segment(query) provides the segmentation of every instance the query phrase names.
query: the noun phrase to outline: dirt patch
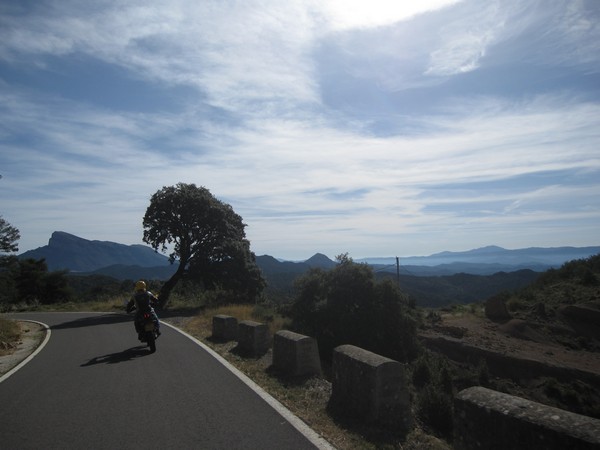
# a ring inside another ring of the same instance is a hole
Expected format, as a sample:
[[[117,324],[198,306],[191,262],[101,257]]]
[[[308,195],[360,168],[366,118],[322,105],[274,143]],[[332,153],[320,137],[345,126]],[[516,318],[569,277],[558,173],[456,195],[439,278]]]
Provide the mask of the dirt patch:
[[[422,331],[422,336],[437,337],[448,337],[457,338],[456,329],[461,331],[460,341],[465,344],[517,358],[539,361],[551,365],[567,367],[592,372],[600,375],[600,353],[583,349],[575,349],[557,342],[557,333],[561,328],[557,324],[533,322],[520,319],[513,319],[504,323],[497,323],[472,314],[461,314],[457,315],[443,315],[441,323],[435,326]],[[562,328],[563,334],[569,334],[569,329]]]
[[[46,333],[45,327],[37,323],[21,321],[18,322],[21,332],[21,336],[20,341],[15,344],[13,348],[7,349],[10,353],[0,356],[0,376],[4,375],[19,364],[35,351],[36,348],[40,345],[44,338]]]
[[[554,323],[533,322],[523,319],[513,319],[503,323],[497,323],[485,318],[468,313],[441,315],[441,322],[420,332],[425,339],[437,339],[444,338],[458,340],[464,345],[481,349],[514,358],[535,361],[551,366],[564,367],[597,374],[600,378],[600,353],[583,349],[574,349],[574,344],[578,342],[577,337],[571,330]],[[571,339],[565,346],[556,341],[558,335],[569,335]]]
[[[542,344],[547,344],[547,338],[541,333],[536,331],[527,321],[520,319],[512,319],[505,323],[498,326],[498,330],[504,335],[523,340],[536,342]]]

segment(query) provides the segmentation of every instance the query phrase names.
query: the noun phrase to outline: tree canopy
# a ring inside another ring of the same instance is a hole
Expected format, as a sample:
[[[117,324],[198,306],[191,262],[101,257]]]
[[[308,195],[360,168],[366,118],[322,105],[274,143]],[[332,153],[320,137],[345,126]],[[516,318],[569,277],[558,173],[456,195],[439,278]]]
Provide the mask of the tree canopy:
[[[17,241],[20,239],[20,235],[19,230],[8,223],[5,219],[0,216],[0,253],[9,253],[18,251],[18,245]]]
[[[255,260],[255,256],[250,250],[250,244],[245,235],[245,226],[240,215],[235,213],[231,206],[217,199],[205,187],[198,187],[194,184],[179,183],[174,186],[163,187],[153,195],[143,220],[144,234],[143,240],[157,250],[165,252],[170,250],[169,257],[172,263],[178,262],[178,267],[175,273],[163,286],[159,295],[162,308],[167,304],[170,292],[180,280],[184,278],[201,283],[208,289],[224,289],[236,292],[239,296],[238,300],[253,301],[261,293],[265,283]]]

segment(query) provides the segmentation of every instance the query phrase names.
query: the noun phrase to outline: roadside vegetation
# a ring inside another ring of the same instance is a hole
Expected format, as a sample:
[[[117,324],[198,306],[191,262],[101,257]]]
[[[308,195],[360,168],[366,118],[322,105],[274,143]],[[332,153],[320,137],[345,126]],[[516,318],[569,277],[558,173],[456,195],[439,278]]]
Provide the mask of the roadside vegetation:
[[[19,325],[16,322],[2,318],[0,318],[0,356],[2,356],[11,353],[12,350],[15,344],[20,340],[21,332]]]

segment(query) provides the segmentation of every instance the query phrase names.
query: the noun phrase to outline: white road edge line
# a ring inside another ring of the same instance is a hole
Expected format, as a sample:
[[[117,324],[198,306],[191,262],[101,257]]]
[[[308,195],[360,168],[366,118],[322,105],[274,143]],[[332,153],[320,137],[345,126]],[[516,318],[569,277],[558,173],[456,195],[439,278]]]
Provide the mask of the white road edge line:
[[[42,342],[34,351],[34,352],[9,371],[0,377],[0,383],[3,382],[33,359],[45,346],[49,340],[51,335],[51,329],[47,324],[40,322],[32,320],[24,319],[17,319],[20,321],[25,322],[29,322],[38,324],[44,327],[46,332],[45,338]]]
[[[319,449],[324,450],[334,450],[335,448],[321,436],[313,430],[277,400],[264,390],[252,380],[204,343],[182,330],[164,321],[160,321],[160,323],[166,325],[190,339],[209,353],[250,388],[254,391],[312,443]]]

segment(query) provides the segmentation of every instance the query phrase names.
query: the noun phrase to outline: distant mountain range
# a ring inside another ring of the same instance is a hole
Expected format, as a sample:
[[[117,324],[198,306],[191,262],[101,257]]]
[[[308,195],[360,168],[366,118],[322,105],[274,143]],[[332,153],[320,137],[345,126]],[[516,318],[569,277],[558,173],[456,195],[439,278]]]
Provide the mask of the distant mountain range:
[[[401,265],[432,266],[455,263],[490,264],[501,264],[513,266],[539,264],[549,266],[561,265],[566,261],[588,257],[600,253],[600,246],[590,247],[563,247],[543,248],[535,247],[511,250],[496,246],[489,246],[481,248],[459,252],[446,251],[428,256],[422,256],[400,257]],[[389,257],[387,258],[365,258],[358,261],[372,264],[388,264],[395,263],[395,258]]]
[[[100,274],[111,276],[118,279],[169,279],[176,267],[170,264],[167,257],[144,245],[127,245],[106,241],[87,240],[61,231],[55,231],[52,235],[47,246],[42,247],[22,253],[19,258],[45,259],[50,270],[67,270],[71,272]],[[400,257],[400,273],[404,275],[427,276],[441,276],[463,273],[478,275],[488,275],[500,272],[511,272],[527,269],[539,272],[558,267],[569,260],[585,258],[600,253],[600,246],[591,247],[532,248],[509,250],[494,246],[491,246],[462,252],[442,252],[427,256]],[[256,260],[266,278],[276,274],[302,274],[312,267],[330,269],[337,264],[323,254],[317,253],[306,261],[300,262],[281,261],[269,255],[257,256]],[[396,257],[374,257],[355,260],[357,262],[372,265],[377,272],[396,272]]]
[[[48,245],[19,254],[19,258],[45,259],[49,270],[68,270],[74,272],[92,272],[105,267],[118,265],[127,266],[137,266],[145,268],[170,265],[167,257],[155,252],[152,248],[142,245],[127,245],[105,241],[91,241],[60,231],[55,231],[51,236]]]
[[[464,273],[482,275],[487,275],[499,272],[511,272],[526,269],[542,272],[551,268],[557,268],[566,262],[572,260],[586,258],[600,253],[600,246],[582,247],[564,247],[544,248],[534,247],[521,249],[509,250],[496,246],[489,246],[462,252],[451,252],[447,251],[427,256],[399,257],[401,273],[423,276],[449,275],[457,273]],[[356,260],[372,265],[379,270],[395,271],[396,262],[395,257],[379,258],[375,257]]]
[[[499,292],[521,288],[530,284],[546,269],[559,267],[567,261],[585,258],[600,253],[600,247],[586,247],[534,248],[509,250],[493,246],[462,252],[443,252],[428,256],[400,257],[400,277],[397,277],[396,257],[379,257],[359,259],[354,262],[370,264],[378,278],[391,277],[394,281],[398,280],[402,290],[421,306],[442,306],[454,303],[465,303],[483,300]],[[47,246],[22,253],[19,258],[45,259],[50,270],[68,270],[71,276],[100,275],[119,280],[166,280],[176,271],[176,264],[171,265],[167,257],[144,245],[127,245],[104,241],[88,240],[57,230],[52,235]],[[293,286],[296,278],[312,268],[332,269],[337,264],[325,255],[318,253],[305,261],[299,262],[283,261],[268,255],[257,256],[256,260],[268,285],[268,294],[284,302],[293,299]]]

